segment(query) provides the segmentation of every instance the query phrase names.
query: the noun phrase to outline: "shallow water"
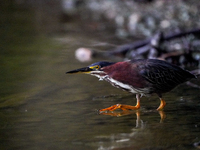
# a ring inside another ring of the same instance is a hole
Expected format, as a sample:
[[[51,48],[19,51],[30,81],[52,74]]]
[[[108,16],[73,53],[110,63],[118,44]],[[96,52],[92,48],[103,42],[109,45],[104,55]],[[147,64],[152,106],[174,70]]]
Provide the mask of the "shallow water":
[[[164,113],[165,117],[162,121],[159,114],[155,109],[159,104],[159,98],[155,95],[148,97],[143,97],[141,101],[142,108],[138,111],[132,111],[132,114],[117,117],[113,116],[99,115],[96,110],[118,103],[134,105],[136,101],[134,96],[113,87],[108,83],[100,81],[97,78],[86,75],[66,75],[64,72],[89,65],[91,63],[80,63],[74,57],[74,50],[82,46],[88,46],[104,42],[113,43],[104,38],[99,38],[94,34],[83,34],[79,28],[78,32],[73,32],[60,36],[53,36],[48,39],[40,36],[33,37],[32,34],[20,39],[21,42],[17,42],[20,34],[13,38],[15,42],[10,42],[7,37],[2,44],[1,59],[2,63],[1,67],[0,94],[1,92],[0,107],[0,149],[27,149],[31,150],[38,149],[46,149],[50,150],[61,149],[74,149],[88,150],[92,149],[105,150],[110,149],[123,150],[127,149],[148,150],[170,150],[198,149],[192,145],[200,140],[200,105],[199,101],[200,97],[199,90],[183,84],[169,93],[164,95],[167,105]],[[192,82],[200,84],[199,80],[192,80]],[[92,63],[99,60],[93,60]]]

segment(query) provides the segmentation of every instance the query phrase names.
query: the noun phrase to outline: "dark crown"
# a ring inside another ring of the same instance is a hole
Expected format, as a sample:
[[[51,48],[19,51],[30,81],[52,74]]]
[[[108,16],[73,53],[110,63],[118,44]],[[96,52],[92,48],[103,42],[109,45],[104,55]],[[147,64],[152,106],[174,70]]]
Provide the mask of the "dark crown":
[[[102,62],[97,62],[90,65],[89,67],[98,65],[99,67],[100,65],[100,68],[114,64],[116,63],[112,62],[108,62],[100,61]]]

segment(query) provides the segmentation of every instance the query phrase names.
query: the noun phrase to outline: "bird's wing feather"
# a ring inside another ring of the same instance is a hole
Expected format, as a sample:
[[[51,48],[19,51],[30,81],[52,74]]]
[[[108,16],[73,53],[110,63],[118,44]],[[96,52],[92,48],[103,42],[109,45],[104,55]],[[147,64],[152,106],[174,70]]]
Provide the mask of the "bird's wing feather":
[[[151,83],[151,85],[157,89],[159,89],[162,91],[163,89],[167,89],[165,90],[168,91],[172,89],[179,84],[183,83],[183,82],[187,81],[190,76],[191,76],[192,79],[192,74],[189,73],[189,72],[182,69],[174,65],[172,65],[163,61],[159,61],[157,60],[155,61],[151,61],[147,63],[143,66],[145,67],[140,70],[141,75],[149,82]]]

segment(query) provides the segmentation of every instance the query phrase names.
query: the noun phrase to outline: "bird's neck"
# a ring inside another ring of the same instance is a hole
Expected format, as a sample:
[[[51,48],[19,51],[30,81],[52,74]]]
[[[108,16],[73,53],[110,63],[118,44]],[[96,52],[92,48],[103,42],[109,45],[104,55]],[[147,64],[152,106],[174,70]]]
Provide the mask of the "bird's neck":
[[[98,71],[97,71],[90,73],[90,75],[98,77],[100,81],[104,80],[110,83],[112,86],[123,89],[125,91],[127,91],[133,93],[139,93],[139,91],[138,91],[131,86],[118,81],[111,78],[106,73]]]
[[[99,78],[99,80],[104,80],[108,75],[105,73],[101,71],[95,71],[91,73],[90,74],[90,75],[95,76]]]

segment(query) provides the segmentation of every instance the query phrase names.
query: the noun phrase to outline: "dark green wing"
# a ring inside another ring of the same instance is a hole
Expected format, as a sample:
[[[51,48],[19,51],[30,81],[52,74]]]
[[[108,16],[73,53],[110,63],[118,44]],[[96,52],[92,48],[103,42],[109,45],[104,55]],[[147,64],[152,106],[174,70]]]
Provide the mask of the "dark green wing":
[[[143,69],[142,67],[140,72],[143,77],[149,82],[154,89],[155,90],[159,92],[162,91],[161,93],[169,91],[178,85],[182,83],[187,81],[192,78],[195,78],[195,76],[189,72],[177,66],[171,64],[164,61],[150,59],[148,60],[147,60]]]

